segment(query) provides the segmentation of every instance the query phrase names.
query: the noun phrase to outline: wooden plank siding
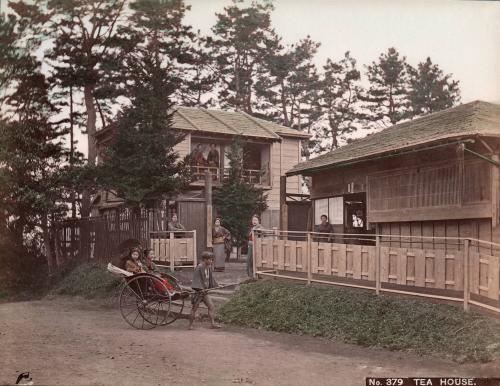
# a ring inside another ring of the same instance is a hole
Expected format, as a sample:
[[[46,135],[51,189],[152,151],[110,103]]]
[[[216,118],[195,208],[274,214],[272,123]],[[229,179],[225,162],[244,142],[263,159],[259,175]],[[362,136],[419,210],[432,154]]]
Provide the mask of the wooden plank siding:
[[[180,159],[182,159],[186,156],[190,154],[191,150],[191,135],[192,134],[188,133],[183,140],[176,145],[175,145],[174,149],[177,153]]]
[[[174,265],[177,266],[192,265],[195,260],[195,247],[193,238],[152,238],[150,246],[155,253],[155,257],[158,262],[162,264],[169,265],[171,264],[171,259],[174,258]]]

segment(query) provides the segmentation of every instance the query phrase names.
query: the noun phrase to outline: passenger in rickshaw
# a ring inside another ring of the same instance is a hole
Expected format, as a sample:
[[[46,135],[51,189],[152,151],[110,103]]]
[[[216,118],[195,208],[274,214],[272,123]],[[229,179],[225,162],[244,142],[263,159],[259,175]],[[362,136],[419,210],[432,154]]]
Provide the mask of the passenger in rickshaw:
[[[143,264],[140,259],[142,251],[140,247],[132,247],[127,255],[123,258],[123,267],[126,271],[137,274],[138,273],[145,273],[146,271]]]
[[[161,272],[153,261],[155,259],[155,255],[153,250],[148,248],[144,250],[144,255],[143,264],[145,269],[147,273],[154,274],[158,274],[158,276]]]
[[[205,291],[211,288],[217,288],[218,284],[215,279],[213,271],[214,254],[209,251],[202,252],[202,261],[196,268],[193,273],[192,288],[195,292],[191,298],[192,308],[190,316],[189,329],[192,330],[196,312],[201,302],[202,302],[207,306],[212,328],[220,328],[220,325],[215,323],[215,307],[210,295]]]
[[[172,293],[174,290],[174,286],[170,281],[168,277],[164,277],[159,269],[154,262],[155,258],[154,250],[150,249],[145,249],[143,257],[143,268],[147,274],[151,274],[160,278],[163,284],[166,288],[168,292]],[[156,289],[161,290],[161,285]]]

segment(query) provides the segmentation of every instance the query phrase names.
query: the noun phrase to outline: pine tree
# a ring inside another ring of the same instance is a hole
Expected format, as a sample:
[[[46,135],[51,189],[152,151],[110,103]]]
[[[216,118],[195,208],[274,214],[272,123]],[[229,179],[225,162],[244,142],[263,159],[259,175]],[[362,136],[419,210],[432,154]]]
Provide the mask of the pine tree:
[[[222,217],[224,226],[229,229],[236,246],[241,247],[246,242],[250,224],[250,220],[253,214],[260,214],[267,209],[267,197],[264,193],[263,189],[258,188],[244,180],[243,173],[244,144],[241,140],[237,139],[233,141],[227,155],[230,167],[229,176],[220,187],[214,190],[213,199],[218,214]]]
[[[115,140],[107,150],[102,165],[97,168],[98,183],[104,188],[111,190],[119,197],[125,200],[129,206],[137,208],[141,205],[152,206],[159,199],[177,192],[187,180],[187,173],[183,163],[179,161],[173,147],[183,139],[183,135],[171,129],[173,110],[172,96],[177,88],[178,80],[174,70],[176,64],[188,49],[184,39],[187,31],[183,28],[182,23],[185,7],[182,1],[139,0],[130,5],[134,11],[130,18],[130,28],[128,32],[135,48],[125,58],[129,91],[127,95],[130,99],[130,106],[123,108],[117,119]]]
[[[14,244],[13,248],[24,251],[32,256],[40,256],[42,249],[40,245],[44,244],[44,250],[48,263],[49,273],[57,270],[57,263],[53,259],[50,235],[50,225],[67,211],[64,202],[65,189],[61,177],[61,166],[67,153],[61,138],[68,133],[59,123],[52,120],[57,111],[49,99],[49,85],[45,77],[41,72],[41,65],[31,52],[40,46],[40,40],[29,34],[28,21],[22,17],[10,17],[8,29],[0,22],[0,46],[2,69],[2,78],[6,92],[2,98],[2,115],[0,119],[0,178],[2,185],[0,192],[0,211],[4,216],[5,225],[9,235],[2,241],[9,240]],[[25,266],[21,261],[10,262],[12,267],[20,269]],[[43,265],[43,260],[38,259],[37,269]],[[6,32],[12,35],[5,36]]]
[[[274,52],[270,52],[265,58],[263,63],[264,71],[261,72],[256,83],[256,92],[259,99],[259,110],[264,111],[263,116],[287,127],[292,127],[298,124],[299,119],[298,100],[304,96],[303,90],[311,91],[310,87],[317,83],[316,67],[313,63],[313,59],[317,51],[319,44],[307,37],[296,44]]]
[[[207,47],[207,38],[200,35],[199,30],[198,33],[194,38],[190,47],[189,60],[179,70],[180,74],[178,87],[174,97],[177,103],[183,106],[194,106],[207,108],[216,104],[216,101],[213,95],[214,94],[217,81],[216,73],[213,71],[214,61]]]
[[[409,86],[409,78],[407,70],[406,58],[401,56],[395,48],[389,48],[387,52],[380,55],[378,60],[367,67],[367,75],[369,83],[369,89],[359,97],[365,102],[364,107],[370,112],[364,117],[379,126],[386,127],[395,124],[400,121],[410,117]]]
[[[98,112],[103,126],[107,124],[105,117],[106,113],[106,104],[101,100],[112,101],[120,93],[115,89],[119,84],[123,50],[121,48],[122,43],[117,34],[117,28],[126,9],[126,0],[109,1],[91,0],[86,1],[74,0],[51,0],[47,2],[39,1],[38,16],[34,20],[42,25],[44,35],[54,38],[54,44],[47,56],[51,64],[58,65],[63,62],[70,67],[74,74],[73,81],[74,91],[83,91],[83,97],[86,115],[85,130],[88,140],[88,152],[87,157],[89,165],[95,165],[97,157],[97,150],[94,135],[96,133]],[[90,192],[86,189],[83,194],[81,215],[86,218],[90,212]]]
[[[218,96],[219,102],[223,108],[232,108],[252,114],[255,102],[255,85],[256,77],[262,69],[261,64],[270,52],[275,52],[279,45],[279,40],[271,25],[270,11],[274,8],[269,2],[258,3],[254,2],[248,7],[239,7],[240,0],[233,0],[233,5],[224,8],[224,12],[217,15],[217,21],[212,29],[213,37],[209,38],[208,43],[211,50],[211,54],[215,60],[215,68],[219,89]]]
[[[437,64],[433,64],[429,56],[425,62],[419,63],[416,69],[411,67],[408,68],[410,79],[411,89],[409,93],[409,97],[411,102],[412,116],[419,116],[452,107],[460,101],[460,97],[459,82],[452,79],[452,74],[444,74]]]
[[[344,58],[337,62],[327,59],[327,64],[323,67],[324,73],[321,88],[321,101],[322,117],[325,122],[324,126],[317,130],[318,137],[318,145],[315,151],[320,152],[327,150],[333,150],[339,147],[339,140],[347,140],[346,135],[350,134],[356,131],[359,126],[357,124],[359,120],[357,109],[358,101],[358,96],[361,90],[359,83],[360,77],[360,73],[356,66],[356,60],[351,56],[349,52],[345,52]]]

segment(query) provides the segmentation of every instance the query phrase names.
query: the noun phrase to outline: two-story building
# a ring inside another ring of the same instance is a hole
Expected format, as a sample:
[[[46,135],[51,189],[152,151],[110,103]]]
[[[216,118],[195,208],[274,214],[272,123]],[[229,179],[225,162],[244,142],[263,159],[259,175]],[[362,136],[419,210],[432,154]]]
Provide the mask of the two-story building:
[[[270,228],[279,226],[280,218],[280,176],[284,174],[301,160],[301,142],[307,139],[308,135],[293,129],[271,122],[253,117],[241,111],[233,112],[192,107],[177,107],[174,113],[172,128],[186,133],[184,140],[175,147],[181,159],[189,155],[195,179],[187,190],[170,201],[171,208],[179,214],[180,220],[187,228],[198,229],[202,237],[204,220],[200,214],[203,203],[206,171],[210,172],[213,189],[217,188],[228,174],[229,168],[227,153],[235,137],[242,138],[245,147],[243,164],[244,174],[249,181],[261,187],[266,191],[268,199],[268,208],[262,215],[263,226]],[[94,200],[93,214],[98,215],[121,206],[123,202],[111,193],[100,193]],[[102,152],[113,136],[113,128],[110,127],[99,131],[96,135],[98,151]],[[287,179],[286,188],[287,193],[301,193],[301,181],[298,176]]]

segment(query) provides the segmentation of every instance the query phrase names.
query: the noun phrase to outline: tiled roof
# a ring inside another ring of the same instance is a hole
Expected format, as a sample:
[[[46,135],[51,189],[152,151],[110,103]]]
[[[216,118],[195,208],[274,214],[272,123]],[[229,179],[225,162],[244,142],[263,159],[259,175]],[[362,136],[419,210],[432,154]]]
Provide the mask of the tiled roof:
[[[399,150],[412,148],[421,145],[449,139],[474,136],[495,136],[500,137],[500,105],[479,101],[469,103],[424,116],[413,120],[392,126],[382,131],[354,141],[349,144],[305,162],[300,163],[287,172],[288,175],[299,174],[318,169],[384,154]]]
[[[265,138],[267,139],[278,140],[283,136],[291,136],[303,138],[308,138],[309,135],[281,125],[261,119],[255,118],[243,112],[231,112],[219,110],[194,107],[176,107],[173,119],[173,127],[178,129],[232,135],[241,135],[247,137]]]

